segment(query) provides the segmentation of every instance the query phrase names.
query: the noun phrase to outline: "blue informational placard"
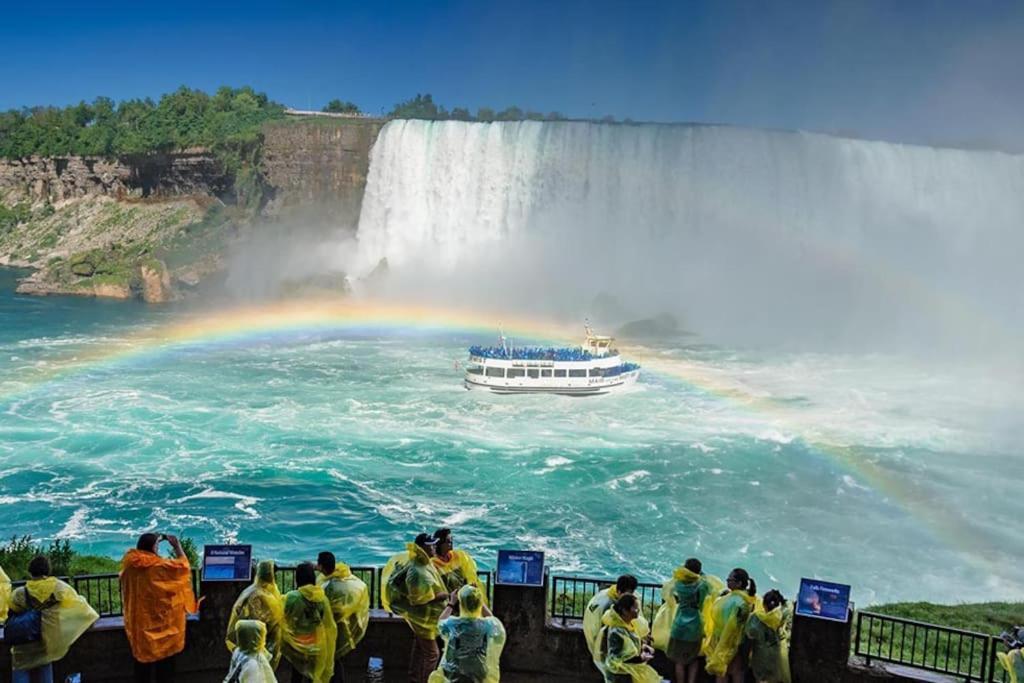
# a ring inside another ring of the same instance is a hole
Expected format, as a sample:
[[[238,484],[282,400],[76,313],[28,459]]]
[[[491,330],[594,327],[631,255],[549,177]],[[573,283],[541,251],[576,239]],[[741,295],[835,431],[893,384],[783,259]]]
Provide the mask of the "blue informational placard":
[[[252,570],[252,545],[205,545],[203,556],[202,581],[250,581]]]
[[[539,587],[544,586],[544,552],[539,551],[498,550],[496,583],[504,585],[534,586]]]
[[[851,586],[812,579],[802,578],[796,606],[796,614],[809,617],[830,620],[844,623],[848,621],[849,614]]]

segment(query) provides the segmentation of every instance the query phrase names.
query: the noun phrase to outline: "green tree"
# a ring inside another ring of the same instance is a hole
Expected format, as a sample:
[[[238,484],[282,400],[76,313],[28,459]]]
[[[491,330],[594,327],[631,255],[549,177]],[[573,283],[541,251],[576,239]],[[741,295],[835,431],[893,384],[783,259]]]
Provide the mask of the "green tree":
[[[490,122],[495,120],[496,116],[495,112],[492,108],[486,107],[482,107],[477,110],[477,115],[476,117],[478,121]]]
[[[414,98],[396,104],[389,114],[390,118],[419,119],[435,120],[441,118],[442,109],[440,110],[433,100],[431,94],[417,94]]]
[[[333,113],[358,114],[362,112],[356,104],[349,101],[342,101],[338,99],[333,99],[322,108],[322,112]]]
[[[518,106],[509,106],[497,114],[495,120],[502,121],[514,121],[521,120],[525,117],[523,112]]]

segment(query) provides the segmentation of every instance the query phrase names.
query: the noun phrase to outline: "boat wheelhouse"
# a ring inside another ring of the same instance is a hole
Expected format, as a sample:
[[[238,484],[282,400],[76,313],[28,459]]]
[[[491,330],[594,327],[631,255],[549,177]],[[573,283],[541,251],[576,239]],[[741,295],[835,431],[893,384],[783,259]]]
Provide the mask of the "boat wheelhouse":
[[[640,365],[623,361],[614,345],[614,339],[608,336],[594,335],[588,325],[585,343],[579,347],[557,348],[527,347],[511,347],[502,335],[500,346],[491,347],[473,346],[469,348],[469,360],[465,368],[464,386],[468,389],[481,389],[500,394],[544,393],[576,396],[602,395],[622,389],[636,382]]]

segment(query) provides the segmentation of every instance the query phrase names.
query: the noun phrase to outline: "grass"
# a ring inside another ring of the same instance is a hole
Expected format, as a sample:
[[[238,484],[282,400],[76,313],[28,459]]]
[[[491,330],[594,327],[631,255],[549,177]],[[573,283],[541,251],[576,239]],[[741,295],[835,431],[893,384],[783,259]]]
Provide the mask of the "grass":
[[[1024,623],[1024,602],[995,602],[953,605],[940,605],[923,602],[907,602],[881,605],[869,607],[866,611],[928,623],[935,624],[997,636],[1010,627]]]

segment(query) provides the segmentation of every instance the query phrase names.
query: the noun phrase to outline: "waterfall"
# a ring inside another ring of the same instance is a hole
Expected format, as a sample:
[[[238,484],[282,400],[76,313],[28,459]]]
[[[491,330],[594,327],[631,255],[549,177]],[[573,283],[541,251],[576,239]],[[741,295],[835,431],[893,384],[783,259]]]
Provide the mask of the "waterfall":
[[[699,125],[627,125],[568,122],[465,123],[398,120],[385,125],[372,151],[369,176],[358,228],[357,271],[366,272],[385,257],[393,271],[430,273],[439,278],[495,278],[534,297],[553,292],[564,293],[562,309],[586,305],[587,298],[606,291],[650,310],[673,308],[713,329],[737,317],[766,328],[811,321],[842,334],[862,325],[906,327],[928,319],[939,334],[951,326],[1004,328],[1021,317],[1021,277],[1017,262],[1024,240],[1024,157],[1000,153],[945,149],[838,138],[826,135]]]

